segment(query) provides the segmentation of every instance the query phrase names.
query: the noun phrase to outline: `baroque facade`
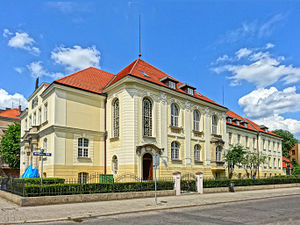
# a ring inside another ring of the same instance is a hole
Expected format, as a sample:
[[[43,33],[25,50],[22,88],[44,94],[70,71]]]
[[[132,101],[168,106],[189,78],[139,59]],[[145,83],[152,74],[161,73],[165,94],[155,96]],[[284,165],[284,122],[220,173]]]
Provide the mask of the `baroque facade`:
[[[116,75],[91,67],[55,81],[49,85],[44,83],[38,88],[34,92],[28,99],[28,108],[21,116],[22,137],[21,144],[21,174],[30,163],[36,168],[40,169],[40,158],[33,156],[32,152],[42,148],[53,155],[45,160],[44,176],[72,178],[85,178],[89,175],[95,173],[113,174],[117,176],[124,174],[133,174],[144,179],[153,179],[153,154],[160,154],[160,167],[158,171],[158,177],[171,177],[173,172],[190,173],[203,172],[206,177],[221,177],[227,175],[224,163],[224,154],[230,146],[228,142],[229,132],[234,136],[238,134],[249,138],[258,137],[257,142],[260,147],[252,150],[265,151],[261,146],[262,140],[279,143],[276,153],[281,154],[281,139],[274,134],[261,128],[252,122],[247,120],[249,125],[248,129],[227,121],[229,117],[234,118],[227,108],[199,93],[195,88],[188,84],[182,83],[151,65],[141,59],[137,59]],[[263,165],[261,172],[265,171],[269,174],[281,174],[281,167],[271,167],[266,170]],[[273,158],[273,150],[270,154]]]

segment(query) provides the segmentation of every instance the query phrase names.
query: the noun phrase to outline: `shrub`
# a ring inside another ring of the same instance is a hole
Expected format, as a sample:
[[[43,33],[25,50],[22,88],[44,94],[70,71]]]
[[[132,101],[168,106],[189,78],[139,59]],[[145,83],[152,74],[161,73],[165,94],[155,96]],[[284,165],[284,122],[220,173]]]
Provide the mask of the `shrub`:
[[[299,173],[300,175],[300,166],[298,166],[294,168],[294,174],[298,175]]]
[[[125,192],[148,191],[153,191],[155,186],[154,181],[149,181],[145,182],[137,182],[115,183],[103,183],[81,184],[47,184],[43,185],[33,184],[27,183],[24,188],[24,194],[26,197],[43,196],[63,195],[84,194],[104,193],[115,192]],[[157,190],[172,190],[174,185],[172,181],[157,181]]]
[[[39,178],[15,178],[17,179],[13,179],[17,182],[24,182],[26,184],[39,184],[41,183],[41,179]],[[65,180],[64,178],[43,178],[43,184],[64,184]]]

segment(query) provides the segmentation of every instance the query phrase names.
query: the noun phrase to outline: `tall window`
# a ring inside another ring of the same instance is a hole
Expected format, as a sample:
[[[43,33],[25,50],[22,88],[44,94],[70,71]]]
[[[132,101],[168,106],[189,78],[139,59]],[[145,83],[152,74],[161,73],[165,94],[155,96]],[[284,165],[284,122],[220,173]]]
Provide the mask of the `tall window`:
[[[229,133],[229,144],[232,144],[232,133]]]
[[[217,129],[218,121],[216,116],[214,116],[216,115],[212,116],[212,132],[213,134],[217,134]]]
[[[32,127],[32,118],[33,117],[29,116],[29,127]]]
[[[198,162],[201,161],[200,152],[201,149],[200,144],[199,146],[198,144],[194,146],[194,161]]]
[[[44,121],[47,121],[48,119],[48,106],[47,102],[44,106]]]
[[[36,111],[33,115],[33,126],[36,126]]]
[[[78,176],[78,182],[82,184],[83,183],[87,183],[88,181],[88,173],[87,173],[81,172],[83,173],[79,173]]]
[[[115,137],[119,137],[119,101],[120,100],[116,99],[113,104],[113,136]]]
[[[113,174],[117,174],[118,170],[118,159],[116,155],[114,155],[112,159],[112,170]]]
[[[200,131],[200,113],[196,110],[194,110],[193,115],[193,129],[196,131]]]
[[[42,113],[41,108],[39,108],[38,112],[38,116],[39,120],[38,118],[38,124],[41,125],[42,121]]]
[[[242,143],[241,142],[241,137],[238,133],[238,144]]]
[[[257,139],[253,138],[253,148],[256,149],[256,140]]]
[[[152,105],[151,101],[147,98],[144,98],[143,101],[143,132],[145,136],[152,136]]]
[[[25,120],[25,131],[26,131],[28,127],[28,122],[26,118]]]
[[[89,140],[85,138],[78,138],[78,157],[82,157],[87,158],[88,156],[88,152]]]
[[[178,160],[179,158],[179,146],[178,142],[174,141],[171,143],[171,159],[174,160]]]
[[[265,139],[263,139],[263,150],[266,150],[265,145]]]
[[[250,147],[249,146],[248,136],[244,137],[246,138],[246,147]]]
[[[47,138],[44,138],[43,143],[43,148],[44,152],[47,152],[48,148]]]
[[[178,121],[179,113],[179,109],[177,105],[173,103],[171,105],[171,126],[175,126],[178,127]]]
[[[216,149],[216,161],[219,162],[222,160],[222,149],[219,145]]]

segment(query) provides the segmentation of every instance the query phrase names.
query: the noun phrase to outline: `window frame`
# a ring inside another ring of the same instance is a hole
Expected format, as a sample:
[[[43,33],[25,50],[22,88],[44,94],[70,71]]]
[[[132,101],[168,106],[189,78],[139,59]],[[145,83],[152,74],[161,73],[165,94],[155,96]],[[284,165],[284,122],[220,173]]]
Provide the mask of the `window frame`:
[[[180,144],[176,141],[173,141],[171,144],[171,160],[180,160],[179,153]]]
[[[114,100],[112,106],[113,104],[113,138],[118,138],[120,135],[120,102],[118,98]]]
[[[79,137],[81,138],[78,138],[78,147],[77,152],[78,158],[89,158],[89,139],[83,137]],[[87,142],[87,147],[86,144],[86,140]]]
[[[201,162],[201,146],[198,144],[197,143],[194,147],[194,161],[197,162]]]
[[[143,118],[143,136],[153,137],[152,136],[153,126],[152,121],[153,121],[152,117],[153,115],[152,110],[153,112],[153,106],[152,102],[149,98],[145,97],[146,98],[143,98],[142,108]],[[146,110],[146,103],[148,104],[148,108]],[[146,122],[148,119],[148,127]]]
[[[222,162],[222,147],[218,146],[216,148],[216,162]]]
[[[212,118],[211,126],[212,128],[212,134],[213,134],[217,135],[218,133],[218,119],[216,115],[213,115]]]
[[[180,110],[177,104],[173,103],[171,105],[171,126],[178,127],[179,127],[179,118]]]
[[[201,115],[198,110],[194,110],[193,113],[193,130],[196,131],[200,131],[200,125]],[[196,117],[198,116],[198,121]]]

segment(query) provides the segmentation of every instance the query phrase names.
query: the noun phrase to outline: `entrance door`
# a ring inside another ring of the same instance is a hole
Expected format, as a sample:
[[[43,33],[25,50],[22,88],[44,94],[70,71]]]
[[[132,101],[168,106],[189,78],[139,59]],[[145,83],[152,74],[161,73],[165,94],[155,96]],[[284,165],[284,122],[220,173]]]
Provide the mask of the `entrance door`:
[[[153,178],[153,164],[152,155],[148,153],[146,153],[145,155],[144,153],[143,160],[143,180],[152,180]]]

